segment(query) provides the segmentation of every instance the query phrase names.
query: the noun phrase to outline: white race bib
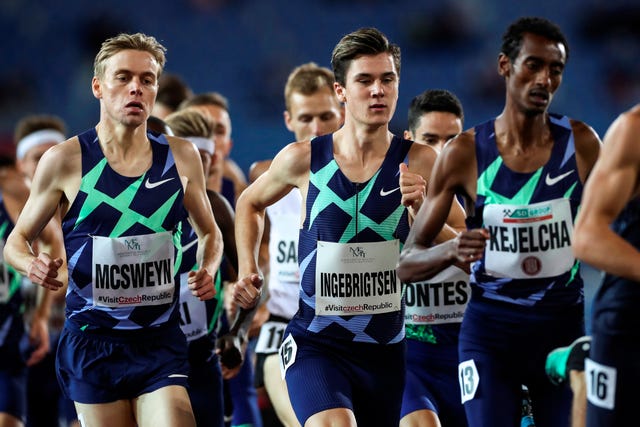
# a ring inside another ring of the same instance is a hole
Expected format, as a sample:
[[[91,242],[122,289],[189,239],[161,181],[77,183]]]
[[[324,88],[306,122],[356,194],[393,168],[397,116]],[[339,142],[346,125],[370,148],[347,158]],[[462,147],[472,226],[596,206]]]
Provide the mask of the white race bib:
[[[390,241],[346,244],[319,241],[317,246],[316,267],[316,315],[353,315],[386,313],[401,310],[401,286],[396,274],[396,265],[399,254],[399,240]]]
[[[172,302],[174,294],[174,248],[171,232],[113,238],[93,236],[92,276],[94,305],[109,307],[155,306]]]
[[[573,225],[569,200],[565,199],[557,199],[525,206],[496,204],[485,205],[483,218],[485,227],[489,230],[490,236],[485,251],[485,267],[487,273],[497,277],[507,277],[519,279],[553,277],[571,270],[575,260],[571,247],[571,240]]]
[[[435,324],[461,323],[471,294],[468,274],[456,266],[450,266],[427,281],[414,283],[406,283],[405,288],[405,323],[414,325]]]
[[[200,300],[192,294],[187,283],[189,273],[182,273],[180,276],[180,299],[179,303],[180,325],[183,332],[188,341],[192,341],[205,336],[208,332],[208,328],[206,308],[205,302]]]
[[[617,382],[617,368],[600,364],[586,357],[585,362],[585,377],[587,392],[587,398],[589,402],[595,406],[611,410],[615,409],[615,398]]]
[[[270,280],[275,280],[281,283],[285,283],[292,284],[297,287],[299,283],[300,276],[297,255],[299,228],[295,226],[299,220],[299,212],[298,214],[278,215],[279,227],[275,227],[272,223],[269,240]],[[288,226],[283,226],[283,223],[288,223]]]
[[[262,353],[270,354],[277,353],[283,338],[284,333],[288,323],[273,321],[268,321],[261,326],[260,333],[256,344],[255,353],[259,354]]]
[[[295,362],[297,354],[297,344],[290,333],[282,343],[279,349],[279,362],[281,374],[282,379],[284,380],[286,376],[286,372],[289,368]]]
[[[459,382],[461,394],[461,403],[463,404],[467,401],[472,400],[477,392],[480,379],[479,374],[473,359],[469,359],[460,363],[458,367],[459,373]]]

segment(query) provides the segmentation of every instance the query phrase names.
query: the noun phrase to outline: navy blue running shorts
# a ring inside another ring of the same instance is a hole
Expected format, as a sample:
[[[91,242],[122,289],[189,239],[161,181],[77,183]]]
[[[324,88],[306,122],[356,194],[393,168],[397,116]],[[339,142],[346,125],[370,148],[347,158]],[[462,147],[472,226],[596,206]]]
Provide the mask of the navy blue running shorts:
[[[292,337],[294,341],[289,341],[286,333],[284,342],[296,347],[294,360],[288,359],[289,364],[285,377],[294,412],[303,426],[309,417],[325,410],[337,408],[347,408],[352,410],[359,426],[395,426],[399,424],[401,403],[405,380],[405,363],[406,341],[388,345],[354,342],[346,342],[308,335]]]
[[[178,324],[131,331],[80,329],[73,321],[67,320],[58,345],[56,364],[58,380],[65,395],[75,402],[86,404],[107,403],[125,399],[129,400],[164,387],[172,385],[187,386],[189,369],[188,364],[186,339]]]

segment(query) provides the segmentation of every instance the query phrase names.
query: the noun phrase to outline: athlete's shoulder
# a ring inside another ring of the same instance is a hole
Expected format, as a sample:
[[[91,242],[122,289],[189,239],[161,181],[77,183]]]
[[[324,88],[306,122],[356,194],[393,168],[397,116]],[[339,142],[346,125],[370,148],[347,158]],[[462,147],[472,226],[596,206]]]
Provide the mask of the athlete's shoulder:
[[[637,163],[636,157],[638,136],[640,133],[640,104],[620,114],[610,125],[604,137],[603,150],[603,155],[610,159],[624,157],[624,161],[628,162]]]
[[[162,143],[164,138],[172,149],[173,150],[177,149],[182,150],[186,150],[193,151],[197,150],[195,145],[189,141],[183,138],[175,136],[164,135],[160,135],[157,140],[158,142]]]
[[[310,167],[311,145],[312,141],[305,141],[293,142],[285,146],[276,156],[273,160],[271,165],[282,166],[287,166],[292,168],[292,172],[299,172],[308,171]]]
[[[621,134],[623,132],[632,135],[636,135],[640,134],[640,103],[630,109],[620,114],[613,122],[608,130],[608,134],[614,130]],[[607,140],[606,135],[604,140]]]
[[[445,146],[449,145],[461,147],[475,144],[476,134],[476,127],[472,127],[465,130],[445,143]]]
[[[198,149],[194,144],[187,140],[179,137],[162,135],[158,142],[162,143],[162,138],[166,138],[168,144],[177,164],[179,165],[183,163],[190,165],[192,165],[194,161],[201,162]]]
[[[252,163],[249,169],[249,177],[250,183],[254,181],[261,175],[268,170],[273,160],[269,159],[267,160],[260,160]]]
[[[602,143],[600,138],[592,127],[579,120],[571,119],[570,121],[573,134],[578,167],[580,174],[581,181],[585,182],[591,171],[599,155]]]
[[[475,157],[476,136],[476,132],[475,128],[471,128],[463,132],[446,142],[443,147],[440,154],[441,157],[449,158],[455,160],[456,162],[470,159],[470,157]]]
[[[477,166],[475,132],[473,127],[448,141],[443,147],[438,156],[435,167],[436,173],[443,182],[446,182],[445,186],[458,189],[465,188],[469,195],[477,177]]]
[[[63,176],[67,173],[74,171],[79,171],[81,167],[81,159],[82,151],[78,136],[74,136],[48,149],[43,155],[38,163],[38,169],[48,169],[59,176]]]
[[[582,121],[574,119],[570,119],[571,128],[573,132],[576,144],[588,144],[592,145],[595,144],[599,145],[601,142],[600,138],[596,131],[589,125]]]
[[[402,140],[412,144],[408,153],[408,158],[410,170],[415,173],[418,173],[426,179],[428,179],[438,154],[434,148],[425,144],[413,143],[407,140]]]
[[[79,137],[80,136],[76,135],[60,143],[53,146],[44,153],[43,158],[46,156],[52,156],[54,157],[68,155],[74,155],[80,154],[81,150]]]
[[[640,124],[640,104],[636,104],[636,105],[632,107],[628,110],[625,112],[620,115],[622,116],[627,116],[629,120],[633,120],[638,124]]]

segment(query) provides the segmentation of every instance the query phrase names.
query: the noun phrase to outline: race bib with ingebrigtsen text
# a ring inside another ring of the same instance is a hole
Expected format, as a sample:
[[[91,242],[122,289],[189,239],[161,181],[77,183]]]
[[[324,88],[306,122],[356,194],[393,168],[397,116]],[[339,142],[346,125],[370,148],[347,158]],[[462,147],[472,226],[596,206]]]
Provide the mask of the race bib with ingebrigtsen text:
[[[353,315],[386,313],[401,310],[401,285],[396,275],[396,265],[399,254],[399,240],[392,240],[380,242],[352,243],[339,243],[318,241],[316,261],[316,315]]]

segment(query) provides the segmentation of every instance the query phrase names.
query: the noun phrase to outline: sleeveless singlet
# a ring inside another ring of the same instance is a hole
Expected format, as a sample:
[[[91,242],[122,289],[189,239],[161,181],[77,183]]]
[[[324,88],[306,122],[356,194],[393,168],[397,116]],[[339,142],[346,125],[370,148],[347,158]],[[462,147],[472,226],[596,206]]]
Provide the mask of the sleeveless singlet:
[[[311,140],[311,166],[304,224],[300,231],[298,256],[301,276],[299,309],[289,325],[291,330],[321,335],[332,340],[389,344],[400,342],[404,337],[403,306],[400,284],[394,271],[401,245],[405,240],[409,229],[407,211],[401,204],[401,193],[399,189],[399,164],[405,160],[412,143],[394,136],[380,169],[365,183],[353,183],[343,174],[333,156],[333,136],[329,134]]]
[[[66,316],[82,328],[139,329],[177,321],[178,270],[181,260],[181,221],[187,217],[183,202],[184,192],[171,150],[165,137],[148,133],[153,155],[152,167],[140,177],[124,177],[114,171],[109,165],[101,149],[95,129],[91,129],[78,136],[82,152],[82,180],[78,194],[62,222],[69,271],[69,285],[66,300]]]
[[[494,119],[479,125],[475,129],[475,140],[478,174],[475,213],[466,220],[468,229],[480,227],[488,228],[491,236],[488,242],[483,259],[473,264],[471,279],[473,292],[483,298],[527,306],[560,307],[579,304],[583,301],[583,282],[579,272],[579,263],[574,259],[571,247],[573,224],[581,199],[583,189],[577,168],[574,138],[569,118],[550,113],[549,117],[554,144],[548,163],[530,173],[515,172],[505,166],[497,149],[495,138]]]
[[[606,274],[602,283],[595,297],[594,304],[594,312],[596,307],[598,311],[607,311],[623,313],[633,313],[637,306],[637,302],[640,297],[640,291],[638,283],[625,278]],[[618,216],[612,225],[612,230],[640,251],[640,197],[636,197],[629,202]],[[594,245],[599,244],[594,241]]]

